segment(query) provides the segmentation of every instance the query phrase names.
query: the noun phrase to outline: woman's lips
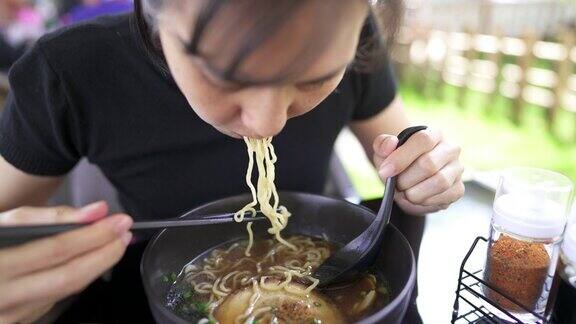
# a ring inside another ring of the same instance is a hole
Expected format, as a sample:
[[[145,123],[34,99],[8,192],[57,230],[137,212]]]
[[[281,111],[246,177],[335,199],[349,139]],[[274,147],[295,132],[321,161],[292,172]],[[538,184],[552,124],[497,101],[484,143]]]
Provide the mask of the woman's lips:
[[[260,139],[265,137],[255,135],[241,134],[234,131],[228,130],[223,129],[215,126],[216,130],[226,135],[234,138],[241,139],[245,137],[252,138]]]
[[[239,139],[243,138],[243,135],[241,135],[233,131],[221,129],[221,128],[215,126],[214,128],[220,132],[228,136]]]

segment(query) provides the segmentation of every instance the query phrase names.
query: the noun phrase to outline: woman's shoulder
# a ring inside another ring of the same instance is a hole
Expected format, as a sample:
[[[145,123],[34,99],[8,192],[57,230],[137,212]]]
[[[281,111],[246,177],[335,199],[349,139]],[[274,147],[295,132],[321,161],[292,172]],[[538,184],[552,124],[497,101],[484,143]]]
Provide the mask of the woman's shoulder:
[[[58,70],[73,70],[78,73],[78,68],[88,67],[119,60],[122,56],[131,55],[138,51],[138,47],[130,27],[130,14],[122,14],[124,15],[107,16],[61,28],[45,35],[38,41],[31,51],[37,51],[46,58],[53,69]]]

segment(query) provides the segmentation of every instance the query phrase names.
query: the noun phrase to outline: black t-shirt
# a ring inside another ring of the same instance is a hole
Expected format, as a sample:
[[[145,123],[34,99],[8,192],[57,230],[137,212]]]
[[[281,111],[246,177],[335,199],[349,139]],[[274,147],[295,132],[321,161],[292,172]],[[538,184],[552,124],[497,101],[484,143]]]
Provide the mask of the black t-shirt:
[[[244,142],[222,134],[197,116],[171,78],[163,74],[144,52],[130,24],[130,14],[103,18],[54,32],[44,37],[14,65],[10,73],[11,93],[0,122],[0,154],[15,167],[29,174],[54,176],[68,173],[83,156],[99,167],[118,191],[120,200],[127,212],[137,219],[172,217],[199,204],[227,196],[249,192],[244,180],[247,164],[247,157]],[[311,112],[288,121],[285,128],[273,141],[278,156],[276,181],[277,189],[320,193],[323,189],[334,142],[341,129],[351,121],[366,119],[378,113],[393,100],[396,90],[390,68],[386,67],[370,75],[348,71],[336,90]]]

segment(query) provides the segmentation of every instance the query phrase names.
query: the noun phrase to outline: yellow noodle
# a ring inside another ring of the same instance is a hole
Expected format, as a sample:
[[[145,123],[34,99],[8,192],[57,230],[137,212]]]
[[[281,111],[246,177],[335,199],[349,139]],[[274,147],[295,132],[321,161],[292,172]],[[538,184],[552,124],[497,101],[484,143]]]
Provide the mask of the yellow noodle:
[[[224,283],[232,276],[238,273],[240,273],[240,271],[233,271],[229,273],[222,279],[222,283]]]
[[[232,282],[233,287],[236,287],[236,283],[237,283],[239,277],[247,275],[250,275],[250,271],[244,271],[237,273],[233,278],[233,284]],[[239,279],[241,280],[247,278],[245,277],[243,278]]]
[[[359,312],[363,311],[367,309],[371,306],[374,301],[376,297],[376,294],[374,290],[371,290],[365,297],[358,305],[355,305],[354,310]]]
[[[292,277],[291,275],[290,275],[286,277],[285,281],[278,283],[275,282],[271,284],[267,283],[266,284],[266,279],[271,278],[267,276],[265,276],[261,277],[260,281],[260,285],[263,289],[273,291],[277,291],[282,289],[283,288],[291,281]]]
[[[257,262],[253,260],[248,258],[243,258],[238,261],[232,266],[231,267],[231,268],[235,268],[241,264],[242,263],[246,261],[249,261],[255,263]]]
[[[239,272],[240,271],[232,271],[224,277],[221,281],[219,285],[219,289],[224,292],[228,293],[231,292],[231,288],[227,288],[226,285],[227,280],[232,276]]]
[[[229,253],[240,244],[238,243],[233,243],[225,252],[225,253]]]
[[[299,285],[287,285],[287,286],[283,288],[289,293],[302,296],[307,295],[306,289],[301,288]]]
[[[319,280],[313,277],[303,274],[299,273],[295,271],[291,270],[289,273],[299,277],[303,277],[312,282],[312,284],[305,289],[304,290],[305,293],[307,294],[311,292],[319,283]],[[291,292],[293,292],[288,289],[286,289],[287,291]]]
[[[319,251],[315,250],[311,250],[307,252],[306,256],[307,260],[312,261],[316,261],[321,259],[322,258],[322,254]]]
[[[255,280],[255,277],[247,277],[249,278],[244,278],[241,280],[241,284],[243,285],[251,281]]]
[[[251,211],[255,214],[254,206],[256,206],[257,202],[256,190],[252,183],[251,178],[254,163],[253,158],[254,148],[249,139],[245,137],[244,140],[247,146],[247,150],[249,158],[248,168],[246,173],[245,180],[251,192],[253,199],[250,203],[243,207],[242,209],[235,213],[234,217],[237,222],[241,222],[243,219],[246,211]]]
[[[247,230],[249,238],[247,247],[245,253],[246,256],[251,256],[250,250],[251,250],[253,243],[253,235],[252,226],[252,222],[249,222],[247,225]]]
[[[212,293],[214,293],[216,295],[223,297],[227,296],[228,294],[219,290],[218,291],[218,287],[220,280],[220,278],[219,277],[213,285],[212,288]]]
[[[264,307],[263,307],[253,310],[248,318],[245,319],[244,323],[254,323],[258,316],[262,314],[266,313],[272,310],[272,307],[270,306],[266,306]],[[242,319],[244,318],[240,318],[240,321],[244,320]]]
[[[206,275],[212,279],[216,280],[216,276],[212,271],[208,271],[204,270],[197,273],[188,275],[186,278],[187,280],[191,280],[201,275]]]
[[[212,292],[211,288],[213,287],[208,288],[204,289],[205,288],[200,288],[200,285],[196,285],[198,286],[194,286],[194,291],[200,294],[211,294]]]
[[[318,247],[317,249],[320,253],[322,258],[328,258],[330,254],[330,252],[328,248],[322,247]]]
[[[274,163],[278,160],[272,144],[272,138],[256,139],[244,137],[244,140],[247,146],[247,150],[249,157],[249,161],[245,180],[250,189],[252,196],[252,201],[235,213],[234,217],[237,222],[241,222],[244,218],[245,213],[249,211],[255,214],[255,206],[259,203],[261,212],[269,219],[271,226],[268,230],[279,242],[295,250],[294,245],[286,241],[281,237],[280,232],[286,227],[290,214],[285,207],[279,207],[279,197],[274,183],[275,177],[275,168]],[[253,241],[252,225],[250,221],[247,225],[247,230],[249,234],[249,241],[245,253],[246,256],[250,256],[250,251]],[[257,188],[254,188],[251,179],[254,163],[255,158],[258,173]]]
[[[189,272],[194,271],[198,269],[198,266],[197,266],[193,264],[191,264],[187,265],[184,269],[184,272],[185,274]]]

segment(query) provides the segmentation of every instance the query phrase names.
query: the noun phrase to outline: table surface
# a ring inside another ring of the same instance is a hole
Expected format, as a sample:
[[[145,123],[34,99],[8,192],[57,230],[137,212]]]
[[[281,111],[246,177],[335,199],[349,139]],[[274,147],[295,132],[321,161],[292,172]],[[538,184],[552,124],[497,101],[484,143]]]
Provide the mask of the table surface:
[[[488,237],[491,213],[491,209],[494,193],[470,181],[466,186],[466,193],[464,197],[446,210],[427,216],[426,224],[419,257],[418,272],[419,295],[417,301],[419,312],[425,324],[433,324],[450,323],[452,310],[461,262],[474,240],[478,236]]]

